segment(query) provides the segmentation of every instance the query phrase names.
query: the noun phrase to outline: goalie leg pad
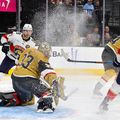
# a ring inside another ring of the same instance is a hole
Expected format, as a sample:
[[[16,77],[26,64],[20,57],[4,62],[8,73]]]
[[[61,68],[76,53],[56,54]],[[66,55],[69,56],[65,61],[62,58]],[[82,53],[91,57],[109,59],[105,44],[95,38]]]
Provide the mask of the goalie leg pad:
[[[65,81],[64,77],[59,77],[53,81],[52,88],[52,93],[54,97],[54,100],[56,104],[57,106],[59,102],[59,98],[63,99],[61,100],[65,100],[68,98],[65,96],[64,87],[64,79]]]
[[[66,100],[66,98],[64,88],[64,82],[65,78],[63,77],[58,77],[58,84],[59,92],[59,96],[62,100]]]
[[[21,104],[21,101],[18,96],[16,92],[11,92],[9,93],[0,93],[0,100],[1,98],[0,106],[7,106],[5,107],[12,106],[17,106]]]
[[[52,95],[54,96],[54,100],[56,105],[57,106],[59,102],[59,96],[58,83],[55,79],[53,82],[52,89]]]

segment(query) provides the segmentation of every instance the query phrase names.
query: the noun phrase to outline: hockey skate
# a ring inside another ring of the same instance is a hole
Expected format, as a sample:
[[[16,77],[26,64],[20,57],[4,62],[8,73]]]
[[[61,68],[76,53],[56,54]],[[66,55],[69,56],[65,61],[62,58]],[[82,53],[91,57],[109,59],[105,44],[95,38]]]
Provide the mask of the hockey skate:
[[[99,109],[99,113],[103,113],[107,111],[108,111],[108,104],[109,100],[108,97],[105,97],[101,104],[100,103]]]
[[[50,112],[54,112],[55,108],[54,99],[52,95],[53,94],[48,94],[50,95],[46,95],[39,99],[38,102],[37,112],[48,112],[46,113]]]

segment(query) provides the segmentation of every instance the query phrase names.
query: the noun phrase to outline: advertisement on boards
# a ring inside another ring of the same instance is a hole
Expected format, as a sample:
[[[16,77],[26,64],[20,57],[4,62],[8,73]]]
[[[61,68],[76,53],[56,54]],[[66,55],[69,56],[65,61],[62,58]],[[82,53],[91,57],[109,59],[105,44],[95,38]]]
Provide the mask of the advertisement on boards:
[[[16,0],[0,0],[0,12],[16,12]]]

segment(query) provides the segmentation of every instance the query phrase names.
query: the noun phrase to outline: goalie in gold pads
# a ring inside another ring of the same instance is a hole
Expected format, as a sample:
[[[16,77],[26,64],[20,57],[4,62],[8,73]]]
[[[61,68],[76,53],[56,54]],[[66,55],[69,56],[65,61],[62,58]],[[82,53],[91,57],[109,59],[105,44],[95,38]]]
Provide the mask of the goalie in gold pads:
[[[40,111],[54,111],[57,104],[58,104],[59,98],[60,97],[61,99],[65,99],[64,91],[63,87],[64,79],[63,77],[57,77],[57,75],[53,68],[51,67],[49,62],[49,58],[51,55],[51,48],[47,42],[44,42],[39,45],[38,49],[33,48],[29,48],[27,49],[22,53],[18,62],[18,65],[15,70],[14,69],[11,79],[12,77],[13,87],[14,89],[16,94],[14,95],[12,94],[13,96],[14,97],[7,101],[9,102],[4,104],[4,99],[1,103],[5,106],[18,105],[26,104],[26,102],[30,102],[32,100],[33,96],[34,95],[38,97],[39,98],[37,110]],[[40,79],[38,78],[42,77],[42,79]],[[15,101],[12,100],[15,99]]]

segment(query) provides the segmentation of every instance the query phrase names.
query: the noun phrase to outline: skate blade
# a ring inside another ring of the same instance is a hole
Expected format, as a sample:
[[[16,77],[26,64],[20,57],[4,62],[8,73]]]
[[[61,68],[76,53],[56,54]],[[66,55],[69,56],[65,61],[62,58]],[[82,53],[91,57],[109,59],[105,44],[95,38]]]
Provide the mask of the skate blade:
[[[104,105],[100,105],[99,108],[99,109],[97,113],[99,114],[103,114],[107,112],[108,110],[107,106],[106,109]]]

